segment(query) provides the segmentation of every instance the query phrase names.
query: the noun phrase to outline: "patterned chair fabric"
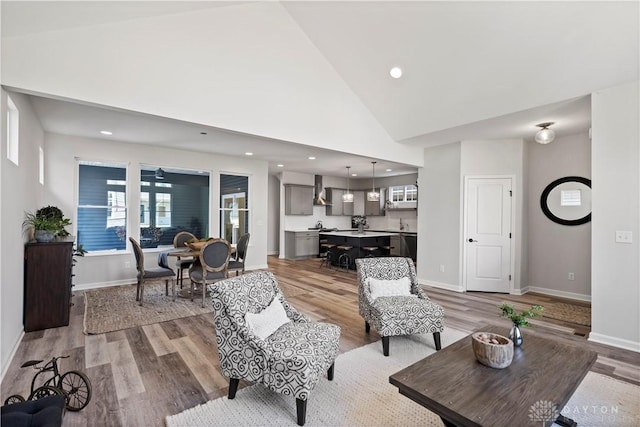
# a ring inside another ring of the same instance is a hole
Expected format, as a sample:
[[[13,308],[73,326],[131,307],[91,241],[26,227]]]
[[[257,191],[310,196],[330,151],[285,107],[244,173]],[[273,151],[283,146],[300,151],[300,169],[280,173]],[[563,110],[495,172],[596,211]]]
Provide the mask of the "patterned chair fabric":
[[[366,331],[369,332],[369,327],[373,326],[383,339],[383,349],[385,356],[388,356],[388,337],[392,336],[433,333],[436,349],[440,350],[440,333],[444,328],[443,320],[444,311],[441,306],[431,301],[418,284],[414,265],[411,258],[399,257],[371,257],[357,259],[356,263],[359,291],[359,313],[364,318]],[[411,284],[411,296],[386,296],[372,299],[368,281],[369,277],[384,280],[397,280],[404,277],[409,277]]]
[[[232,380],[229,392],[230,399],[235,395],[234,384],[239,378],[261,383],[273,391],[293,396],[297,399],[298,411],[298,424],[303,425],[307,398],[324,372],[328,371],[329,379],[332,379],[334,362],[339,350],[340,327],[332,324],[316,322],[312,322],[294,308],[284,297],[272,273],[263,271],[250,273],[221,281],[209,287],[214,308],[214,317],[221,372]],[[291,322],[284,324],[271,335],[262,341],[248,329],[245,319],[246,313],[259,313],[271,303],[274,298],[278,298]],[[303,406],[301,419],[301,405]]]

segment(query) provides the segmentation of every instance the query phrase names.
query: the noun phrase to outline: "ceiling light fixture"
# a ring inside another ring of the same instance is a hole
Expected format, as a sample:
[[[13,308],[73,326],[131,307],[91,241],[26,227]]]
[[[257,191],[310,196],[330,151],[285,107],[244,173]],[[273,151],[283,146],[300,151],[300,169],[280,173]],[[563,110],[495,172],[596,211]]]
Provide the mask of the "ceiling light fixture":
[[[401,68],[396,66],[396,67],[391,68],[389,73],[392,78],[397,79],[401,77],[403,73]]]
[[[282,164],[277,164],[277,167],[281,168],[285,166]]]
[[[252,152],[245,152],[245,155],[250,156],[254,155],[253,154]]]
[[[380,193],[376,191],[375,186],[375,167],[376,161],[372,161],[372,171],[373,169],[372,178],[372,190],[371,192],[367,192],[367,201],[379,201],[380,199]]]
[[[315,160],[316,158],[317,157],[309,156],[308,159],[311,160]]]
[[[113,133],[113,132],[105,130],[101,130],[100,133],[104,135],[112,135]]]
[[[553,141],[555,137],[555,132],[551,129],[548,128],[556,122],[545,122],[535,125],[541,128],[535,135],[535,141],[541,144],[547,144]]]
[[[342,195],[342,199],[344,203],[353,203],[354,201],[354,194],[350,192],[349,181],[350,170],[350,166],[346,166],[347,172],[347,192]]]

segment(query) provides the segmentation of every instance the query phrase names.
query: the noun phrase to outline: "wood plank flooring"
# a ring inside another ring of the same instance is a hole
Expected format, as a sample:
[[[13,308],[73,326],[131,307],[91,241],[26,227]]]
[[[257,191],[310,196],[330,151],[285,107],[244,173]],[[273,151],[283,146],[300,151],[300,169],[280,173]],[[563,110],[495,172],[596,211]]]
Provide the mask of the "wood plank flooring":
[[[74,369],[84,371],[92,381],[94,395],[89,405],[80,412],[66,412],[64,426],[164,426],[164,417],[227,394],[229,382],[218,371],[218,360],[212,315],[208,314],[98,335],[86,336],[82,333],[84,302],[82,293],[78,292],[74,299],[69,326],[26,334],[0,387],[2,401],[11,394],[28,395],[33,368],[18,368],[25,361],[31,359],[47,359],[55,355],[68,355],[72,357],[60,361],[63,371]],[[372,328],[371,335],[365,334],[363,321],[358,312],[356,273],[319,268],[320,260],[288,261],[269,256],[269,267],[281,283],[296,289],[295,295],[287,300],[312,319],[335,323],[341,326],[340,350],[345,352],[380,339]],[[425,286],[426,293],[445,308],[446,326],[469,332],[484,324],[502,325],[507,335],[510,321],[498,317],[497,304],[507,300],[518,308],[564,300],[544,295],[528,294],[521,296],[480,293],[457,293]],[[592,370],[632,383],[640,385],[640,354],[588,342],[589,327],[545,318],[531,320],[534,326],[525,330],[524,334],[545,334],[597,351],[598,359]],[[336,376],[340,368],[336,364]]]

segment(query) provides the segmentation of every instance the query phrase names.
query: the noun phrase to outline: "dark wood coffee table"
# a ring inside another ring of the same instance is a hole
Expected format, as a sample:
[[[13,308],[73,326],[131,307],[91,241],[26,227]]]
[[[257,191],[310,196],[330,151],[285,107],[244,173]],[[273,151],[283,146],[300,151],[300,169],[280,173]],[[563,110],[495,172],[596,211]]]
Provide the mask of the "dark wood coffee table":
[[[481,365],[474,357],[470,335],[390,376],[389,382],[398,387],[400,393],[425,407],[441,417],[446,426],[549,426],[555,421],[565,425],[573,425],[572,420],[562,417],[556,418],[576,389],[597,358],[597,353],[564,342],[559,338],[544,337],[540,334],[526,333],[522,347],[515,348],[513,363],[505,369],[495,369]],[[477,329],[504,335],[509,333],[505,327],[490,326]]]

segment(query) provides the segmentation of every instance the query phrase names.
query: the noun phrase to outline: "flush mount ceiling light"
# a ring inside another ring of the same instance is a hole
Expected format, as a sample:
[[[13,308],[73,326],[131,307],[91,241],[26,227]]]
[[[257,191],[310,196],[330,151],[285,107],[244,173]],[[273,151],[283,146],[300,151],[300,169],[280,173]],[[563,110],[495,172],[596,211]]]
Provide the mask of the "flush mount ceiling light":
[[[403,73],[402,69],[401,68],[396,66],[396,67],[391,68],[389,73],[392,78],[397,79],[401,77]]]
[[[347,172],[347,189],[346,193],[343,194],[342,197],[343,202],[348,203],[353,203],[354,201],[354,194],[350,192],[349,183],[350,170],[350,166],[346,166]]]
[[[253,152],[245,152],[245,155],[250,156],[254,155],[253,154]]]
[[[313,156],[309,156],[308,159],[310,160],[314,160],[317,158]]]
[[[372,161],[372,171],[373,169],[372,178],[372,190],[371,192],[367,192],[367,200],[370,201],[379,201],[380,199],[380,193],[376,191],[375,186],[375,164],[378,162]]]
[[[113,133],[113,132],[106,130],[101,130],[100,133],[104,135],[112,135]]]
[[[556,122],[545,122],[535,125],[541,128],[535,135],[535,141],[541,144],[547,144],[553,141],[555,137],[555,132],[551,129],[548,128]]]

